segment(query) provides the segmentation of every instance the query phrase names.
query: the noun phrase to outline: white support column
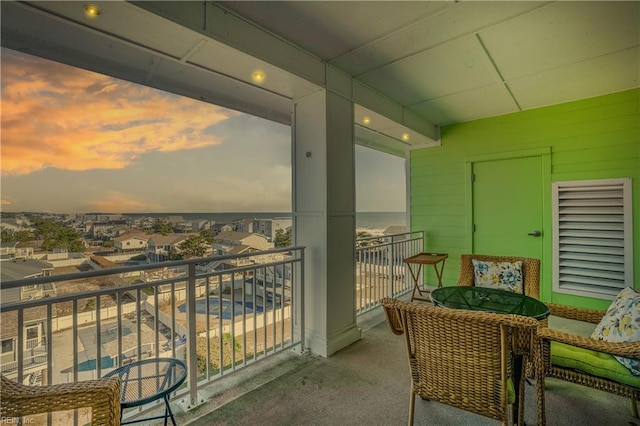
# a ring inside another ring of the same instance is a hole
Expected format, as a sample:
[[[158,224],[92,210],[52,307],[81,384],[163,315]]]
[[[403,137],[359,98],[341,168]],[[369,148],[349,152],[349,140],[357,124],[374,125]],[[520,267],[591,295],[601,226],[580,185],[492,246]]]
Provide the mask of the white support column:
[[[305,263],[305,329],[307,346],[312,352],[322,356],[328,356],[361,338],[361,331],[356,325],[355,302],[355,179],[353,105],[351,101],[335,93],[320,90],[314,94],[295,102],[293,126],[294,162],[294,217],[296,233],[296,245],[306,246]]]

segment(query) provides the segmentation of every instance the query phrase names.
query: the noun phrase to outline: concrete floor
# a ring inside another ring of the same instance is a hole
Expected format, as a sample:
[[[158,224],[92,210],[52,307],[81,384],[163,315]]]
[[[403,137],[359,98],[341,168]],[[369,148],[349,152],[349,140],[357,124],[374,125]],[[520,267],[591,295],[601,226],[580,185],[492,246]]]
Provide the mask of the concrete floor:
[[[362,339],[328,358],[290,353],[278,356],[252,367],[253,371],[223,380],[200,391],[206,402],[193,410],[182,412],[174,402],[177,424],[194,426],[227,425],[405,425],[408,419],[409,389],[409,376],[403,337],[392,335],[382,315],[370,317],[369,323],[359,323],[364,330]],[[631,416],[630,402],[622,397],[553,379],[548,379],[546,389],[547,425],[640,425],[639,421]],[[416,402],[415,425],[496,425],[500,422],[434,402],[424,401],[418,398]],[[527,425],[537,425],[534,388],[528,385],[525,403],[525,420]]]

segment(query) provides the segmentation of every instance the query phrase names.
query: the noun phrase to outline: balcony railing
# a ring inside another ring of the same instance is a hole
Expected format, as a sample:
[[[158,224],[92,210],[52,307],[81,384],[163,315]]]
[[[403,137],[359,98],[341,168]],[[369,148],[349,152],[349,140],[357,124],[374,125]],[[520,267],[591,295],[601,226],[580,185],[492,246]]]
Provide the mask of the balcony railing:
[[[304,248],[296,247],[243,254],[111,268],[5,282],[0,283],[0,290],[47,285],[48,297],[0,304],[1,339],[15,339],[15,354],[3,354],[1,367],[4,375],[22,382],[32,384],[65,383],[101,377],[121,365],[151,357],[176,357],[186,361],[189,375],[184,385],[175,395],[195,406],[198,401],[197,390],[205,384],[271,355],[290,349],[304,351]],[[383,296],[397,296],[411,290],[412,285],[401,260],[423,250],[424,240],[423,232],[406,233],[357,239],[356,252],[356,311],[360,314],[375,308]],[[45,331],[39,346],[27,338],[23,330],[34,325]],[[73,418],[57,419],[49,415],[49,423],[82,423],[86,414],[75,412]],[[150,405],[125,416],[133,416],[156,406]]]
[[[381,297],[396,297],[412,290],[413,286],[411,277],[407,274],[403,259],[412,255],[422,252],[424,248],[424,233],[420,231],[360,238],[356,239],[356,310],[359,315],[379,306]]]
[[[35,285],[53,285],[56,293],[49,297],[0,304],[1,340],[16,339],[14,359],[2,358],[2,372],[12,379],[31,384],[36,376],[42,384],[71,382],[101,377],[119,366],[144,358],[169,356],[185,360],[188,366],[188,378],[176,395],[196,406],[197,388],[230,372],[241,369],[258,360],[289,349],[304,350],[303,292],[304,272],[304,248],[296,247],[245,254],[104,269],[5,282],[0,283],[1,291]],[[45,346],[38,346],[26,340],[24,328],[39,324],[44,331]],[[49,424],[87,423],[82,412],[75,412],[73,416],[60,419],[49,416]],[[227,269],[217,271],[208,265],[224,263]],[[144,407],[140,411],[152,409],[153,405]],[[125,413],[128,417],[139,413]]]

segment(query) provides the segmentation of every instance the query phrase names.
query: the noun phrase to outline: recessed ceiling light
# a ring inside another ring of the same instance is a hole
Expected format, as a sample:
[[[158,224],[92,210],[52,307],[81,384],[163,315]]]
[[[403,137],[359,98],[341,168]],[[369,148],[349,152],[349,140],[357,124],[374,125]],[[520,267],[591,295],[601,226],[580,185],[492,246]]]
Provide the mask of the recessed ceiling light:
[[[402,140],[404,141],[408,141],[410,139],[410,135],[407,133],[403,133],[402,136]]]
[[[102,13],[101,12],[100,8],[95,5],[91,4],[88,4],[84,6],[84,8],[86,16],[90,18],[94,18],[100,15]]]
[[[366,116],[362,119],[363,124],[368,125],[371,121],[370,117]]]
[[[259,70],[256,70],[252,75],[252,81],[257,84],[261,84],[265,81],[266,77],[264,72]]]

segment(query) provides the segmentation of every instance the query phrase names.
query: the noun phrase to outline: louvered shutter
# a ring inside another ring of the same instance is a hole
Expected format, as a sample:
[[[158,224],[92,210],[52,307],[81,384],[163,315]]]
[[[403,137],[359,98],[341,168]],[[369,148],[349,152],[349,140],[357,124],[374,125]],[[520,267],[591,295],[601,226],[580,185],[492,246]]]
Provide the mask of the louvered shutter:
[[[563,293],[607,299],[612,299],[623,288],[628,286],[633,287],[632,258],[631,179],[607,179],[599,180],[554,182],[553,187],[553,257],[554,291]]]

